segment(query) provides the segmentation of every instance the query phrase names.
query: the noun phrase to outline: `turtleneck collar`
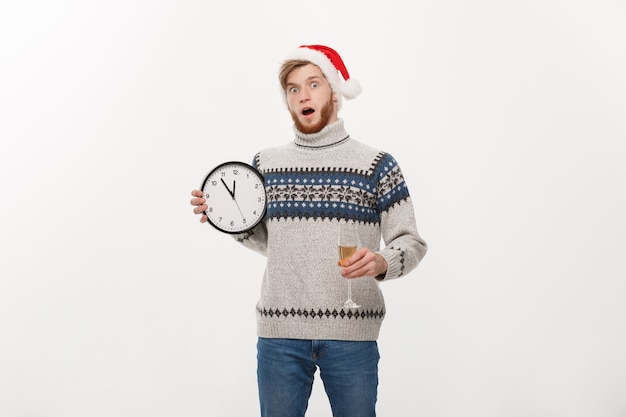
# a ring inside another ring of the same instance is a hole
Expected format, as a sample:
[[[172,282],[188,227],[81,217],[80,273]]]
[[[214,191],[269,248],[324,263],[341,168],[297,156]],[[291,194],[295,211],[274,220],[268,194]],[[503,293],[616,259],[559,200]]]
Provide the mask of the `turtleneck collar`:
[[[337,121],[326,126],[319,132],[311,134],[306,134],[301,132],[294,127],[295,137],[294,141],[297,146],[308,148],[321,148],[331,146],[339,143],[350,138],[344,127],[343,119],[338,119]]]

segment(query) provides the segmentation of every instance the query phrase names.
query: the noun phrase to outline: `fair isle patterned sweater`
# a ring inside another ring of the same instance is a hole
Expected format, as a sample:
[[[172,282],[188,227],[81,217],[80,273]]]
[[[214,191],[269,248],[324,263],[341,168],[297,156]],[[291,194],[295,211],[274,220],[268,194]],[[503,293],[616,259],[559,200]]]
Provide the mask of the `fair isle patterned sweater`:
[[[258,336],[270,338],[322,339],[364,341],[377,339],[386,310],[379,283],[406,275],[415,268],[426,253],[427,245],[417,232],[413,206],[401,170],[392,155],[371,148],[350,138],[341,119],[315,134],[303,134],[295,129],[295,141],[284,146],[263,150],[255,156],[253,164],[264,177],[267,197],[267,212],[264,221],[250,232],[234,236],[243,245],[266,256],[267,261],[257,308]],[[381,254],[389,264],[385,276],[352,279],[352,299],[362,307],[353,310],[342,307],[348,296],[347,280],[339,275],[337,244],[339,221],[359,224],[358,244]]]

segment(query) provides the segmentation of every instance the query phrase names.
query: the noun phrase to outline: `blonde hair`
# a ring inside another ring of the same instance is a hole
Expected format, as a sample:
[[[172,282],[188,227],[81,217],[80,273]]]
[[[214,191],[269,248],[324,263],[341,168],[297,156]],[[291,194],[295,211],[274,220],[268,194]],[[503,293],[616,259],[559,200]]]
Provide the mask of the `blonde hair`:
[[[279,73],[279,81],[281,88],[284,92],[286,91],[287,79],[290,73],[295,69],[312,63],[309,61],[298,59],[290,59],[283,62],[280,68]]]

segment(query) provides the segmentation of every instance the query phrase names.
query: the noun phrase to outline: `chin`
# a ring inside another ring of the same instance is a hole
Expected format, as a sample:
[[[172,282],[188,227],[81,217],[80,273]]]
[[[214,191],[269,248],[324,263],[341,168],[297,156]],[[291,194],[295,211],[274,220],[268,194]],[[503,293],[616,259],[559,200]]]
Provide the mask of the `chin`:
[[[314,123],[310,123],[306,125],[305,125],[298,121],[296,121],[296,127],[300,132],[308,134],[315,133],[316,133],[322,130],[325,126],[325,124],[320,121]]]

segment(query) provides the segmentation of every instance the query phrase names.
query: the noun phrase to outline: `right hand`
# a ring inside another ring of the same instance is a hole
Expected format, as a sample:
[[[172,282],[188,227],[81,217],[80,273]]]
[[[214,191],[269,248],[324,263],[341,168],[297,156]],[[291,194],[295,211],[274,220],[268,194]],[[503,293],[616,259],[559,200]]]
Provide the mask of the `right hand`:
[[[203,214],[200,218],[200,223],[204,223],[208,221],[208,217],[203,212],[209,207],[205,203],[206,201],[201,190],[196,190],[191,191],[191,195],[195,197],[190,200],[190,205],[194,206],[193,211],[194,214]]]

